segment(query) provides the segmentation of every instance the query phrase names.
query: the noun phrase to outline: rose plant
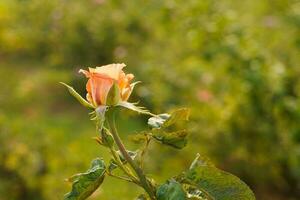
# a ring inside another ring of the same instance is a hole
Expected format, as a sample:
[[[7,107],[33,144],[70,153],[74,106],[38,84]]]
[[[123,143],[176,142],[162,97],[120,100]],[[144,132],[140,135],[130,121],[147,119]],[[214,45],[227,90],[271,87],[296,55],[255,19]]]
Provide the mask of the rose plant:
[[[71,94],[83,105],[92,110],[90,119],[96,122],[97,135],[94,139],[101,145],[108,149],[111,154],[111,160],[106,165],[102,158],[97,158],[92,161],[91,166],[86,172],[77,174],[67,179],[67,180],[73,183],[71,191],[64,196],[64,200],[82,200],[88,198],[101,185],[106,175],[132,183],[143,188],[145,193],[137,197],[137,200],[246,200],[254,200],[255,196],[248,186],[237,177],[229,173],[223,171],[217,168],[206,158],[198,154],[187,170],[171,178],[164,183],[158,183],[147,175],[143,167],[144,156],[148,148],[149,142],[153,140],[173,148],[181,149],[185,147],[187,143],[187,130],[174,130],[178,122],[183,121],[187,121],[189,116],[189,110],[185,108],[178,109],[170,113],[154,114],[144,108],[139,106],[135,103],[127,102],[135,86],[138,82],[130,82],[134,79],[134,74],[125,74],[123,70],[126,64],[112,64],[78,71],[85,75],[88,80],[86,86],[87,94],[85,99],[78,94],[72,87],[64,83],[61,83],[66,86]],[[115,115],[118,108],[126,108],[142,114],[149,115],[148,124],[149,128],[141,133],[136,135],[136,139],[145,143],[141,148],[135,151],[129,151],[124,145],[118,133],[115,120]],[[122,173],[122,175],[116,174],[114,170],[118,168]]]

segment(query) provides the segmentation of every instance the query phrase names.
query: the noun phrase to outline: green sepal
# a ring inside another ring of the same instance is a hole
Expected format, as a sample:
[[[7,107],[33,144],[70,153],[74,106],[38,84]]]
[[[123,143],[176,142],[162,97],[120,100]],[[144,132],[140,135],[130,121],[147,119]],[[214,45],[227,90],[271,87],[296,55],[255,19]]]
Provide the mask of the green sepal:
[[[119,87],[116,82],[114,82],[107,95],[106,101],[106,105],[110,106],[114,106],[118,104],[119,102],[121,97],[120,96],[120,91]]]
[[[66,84],[67,83],[59,82],[66,87],[67,87],[68,90],[70,94],[76,98],[83,106],[90,108],[95,108],[95,106],[94,106],[83,98],[80,94],[76,92],[76,90],[72,87]]]
[[[134,82],[130,84],[131,90],[133,90],[136,85],[140,83],[141,83],[141,81],[137,81],[135,82]]]
[[[165,184],[159,186],[157,189],[156,195],[158,200],[186,200],[186,194],[184,190],[183,189],[182,185],[173,179],[170,179],[172,180],[168,180]]]
[[[132,103],[124,101],[122,101],[118,103],[118,106],[120,106],[139,113],[141,114],[145,114],[147,115],[156,116],[153,114],[149,111],[143,107],[139,106],[137,106],[137,103]]]
[[[207,199],[228,200],[255,200],[255,196],[249,187],[242,181],[237,177],[227,172],[221,170],[213,166],[207,159],[201,160],[201,156],[198,155],[191,166],[189,170],[183,174],[180,178],[180,182],[184,183],[197,188],[198,190],[202,192],[202,195],[205,195]]]
[[[97,159],[93,160],[90,169],[86,172],[77,174],[68,179],[69,181],[73,182],[72,188],[71,192],[67,193],[64,197],[65,200],[83,200],[87,198],[100,186],[103,181],[105,176],[105,172],[106,168],[103,159],[99,158],[95,158]]]

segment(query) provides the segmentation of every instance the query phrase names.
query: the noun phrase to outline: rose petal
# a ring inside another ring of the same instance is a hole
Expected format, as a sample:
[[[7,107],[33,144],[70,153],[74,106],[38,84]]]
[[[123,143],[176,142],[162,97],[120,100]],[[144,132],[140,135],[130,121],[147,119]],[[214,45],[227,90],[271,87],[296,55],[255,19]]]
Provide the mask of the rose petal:
[[[77,72],[79,73],[83,73],[87,78],[90,77],[90,72],[82,69],[81,69]]]
[[[132,90],[132,88],[130,87],[126,88],[122,91],[122,93],[121,97],[122,101],[127,101],[131,94]]]
[[[91,80],[92,84],[92,96],[93,100],[98,104],[96,105],[105,105],[107,96],[108,93],[113,84],[113,79],[103,78],[96,76],[92,76],[90,80]]]
[[[117,80],[118,80],[119,76],[119,75],[122,71],[122,69],[126,66],[123,62],[122,64],[112,64],[99,67],[95,67],[97,68],[93,71],[98,74],[102,74],[106,75],[111,78]]]

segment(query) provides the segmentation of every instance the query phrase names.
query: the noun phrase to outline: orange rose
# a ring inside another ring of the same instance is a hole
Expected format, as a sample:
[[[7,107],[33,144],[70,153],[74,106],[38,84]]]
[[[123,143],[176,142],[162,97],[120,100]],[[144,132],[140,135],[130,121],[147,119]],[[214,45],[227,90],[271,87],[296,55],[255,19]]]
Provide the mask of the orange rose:
[[[87,94],[87,100],[95,106],[106,105],[107,96],[110,90],[115,82],[119,88],[119,93],[121,101],[127,101],[131,93],[133,88],[130,84],[130,81],[134,78],[134,74],[125,74],[122,69],[127,65],[123,64],[111,64],[103,66],[94,68],[89,68],[89,71],[83,70],[79,70],[79,72],[84,74],[88,79],[86,86]]]

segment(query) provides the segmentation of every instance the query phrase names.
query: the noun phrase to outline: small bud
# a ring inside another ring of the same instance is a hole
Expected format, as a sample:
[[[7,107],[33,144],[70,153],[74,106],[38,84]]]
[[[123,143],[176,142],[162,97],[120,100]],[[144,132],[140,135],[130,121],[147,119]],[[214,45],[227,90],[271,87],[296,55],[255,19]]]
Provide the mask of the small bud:
[[[103,128],[101,132],[101,136],[102,142],[103,145],[110,148],[111,147],[114,145],[114,141],[113,137],[109,131],[105,128]]]
[[[117,105],[119,103],[120,99],[120,95],[119,86],[116,84],[118,83],[114,83],[110,89],[108,93],[106,101],[106,105],[113,106]]]

